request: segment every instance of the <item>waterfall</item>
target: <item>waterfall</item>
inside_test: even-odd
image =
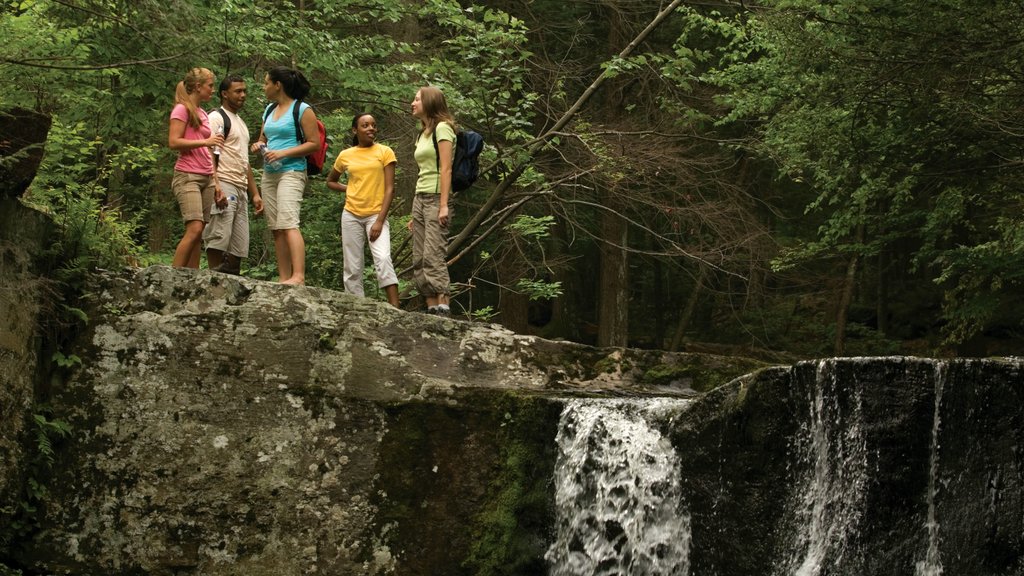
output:
[[[793,551],[776,573],[780,576],[818,576],[823,573],[836,573],[836,570],[824,570],[825,566],[840,567],[848,560],[849,545],[863,514],[868,470],[867,449],[861,414],[862,400],[859,382],[843,382],[842,388],[853,387],[849,392],[843,390],[835,377],[835,360],[824,360],[817,363],[814,383],[809,400],[810,416],[797,441],[798,456],[809,464],[809,470],[796,485],[794,510],[795,540],[788,549]]]
[[[690,519],[681,502],[679,460],[669,440],[661,434],[657,425],[685,406],[688,401],[668,399],[634,400],[606,400],[579,399],[567,401],[562,413],[557,438],[559,451],[555,470],[557,521],[556,539],[546,554],[551,576],[612,575],[649,576],[687,576],[689,571]]]
[[[942,576],[943,571],[939,551],[939,525],[936,518],[936,508],[935,501],[939,460],[940,411],[944,385],[946,380],[947,363],[939,360],[935,365],[935,399],[929,462],[929,476],[927,497],[928,513],[926,528],[928,532],[928,548],[924,559],[916,563],[915,576]]]

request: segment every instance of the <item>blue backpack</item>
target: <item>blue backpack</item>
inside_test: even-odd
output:
[[[455,153],[453,164],[451,188],[453,192],[461,191],[470,187],[479,177],[479,157],[484,145],[484,138],[473,130],[461,130],[456,134]],[[440,160],[436,131],[432,135],[438,167],[440,167]]]

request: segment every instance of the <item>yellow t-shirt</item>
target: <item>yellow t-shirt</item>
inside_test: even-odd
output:
[[[340,151],[332,167],[340,173],[349,172],[346,195],[345,210],[359,217],[365,217],[380,213],[384,197],[385,187],[384,167],[397,161],[396,156],[390,147],[376,143],[369,147],[353,146]]]
[[[417,139],[414,155],[419,170],[415,193],[440,194],[439,184],[438,155],[434,148],[432,136],[420,134]],[[440,122],[436,128],[438,142],[445,140],[452,142],[452,156],[446,160],[450,165],[454,159],[456,135],[451,125],[445,122]],[[442,158],[442,162],[446,161]]]

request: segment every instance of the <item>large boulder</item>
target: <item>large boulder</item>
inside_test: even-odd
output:
[[[52,282],[47,277],[45,252],[51,242],[55,227],[50,218],[21,204],[16,197],[25,191],[35,174],[49,125],[49,118],[24,110],[0,111],[0,376],[0,508],[0,527],[12,526],[14,515],[25,499],[23,487],[27,460],[25,445],[30,439],[25,426],[29,423],[35,388],[39,377],[43,338],[43,325],[51,318],[56,298]]]
[[[396,310],[380,303],[322,289],[289,287],[217,274],[157,267],[96,276],[89,328],[74,349],[85,365],[53,393],[54,412],[72,423],[75,438],[60,447],[39,534],[18,553],[18,563],[43,571],[66,573],[287,575],[292,574],[535,574],[541,572],[552,519],[550,478],[556,452],[554,440],[563,396],[586,394],[667,394],[683,396],[723,383],[760,365],[750,360],[589,347],[519,336],[497,326],[450,320]]]
[[[21,108],[0,110],[0,198],[18,197],[25,191],[35,177],[38,166],[43,156],[46,140],[51,123],[50,117],[33,111]]]

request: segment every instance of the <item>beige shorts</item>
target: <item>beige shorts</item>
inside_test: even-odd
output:
[[[211,175],[196,174],[175,170],[172,179],[172,189],[179,206],[184,222],[199,220],[207,223],[210,218],[210,211],[213,201],[215,192]]]
[[[300,222],[300,208],[305,187],[307,174],[299,171],[290,171],[279,173],[272,173],[264,171],[260,187],[264,205],[264,214],[267,220],[268,229],[275,230],[298,229]]]
[[[218,208],[215,203],[211,208],[210,220],[202,233],[207,249],[217,250],[243,258],[248,257],[249,241],[248,199],[246,188],[221,180],[220,185],[222,190],[228,201],[226,208]]]

